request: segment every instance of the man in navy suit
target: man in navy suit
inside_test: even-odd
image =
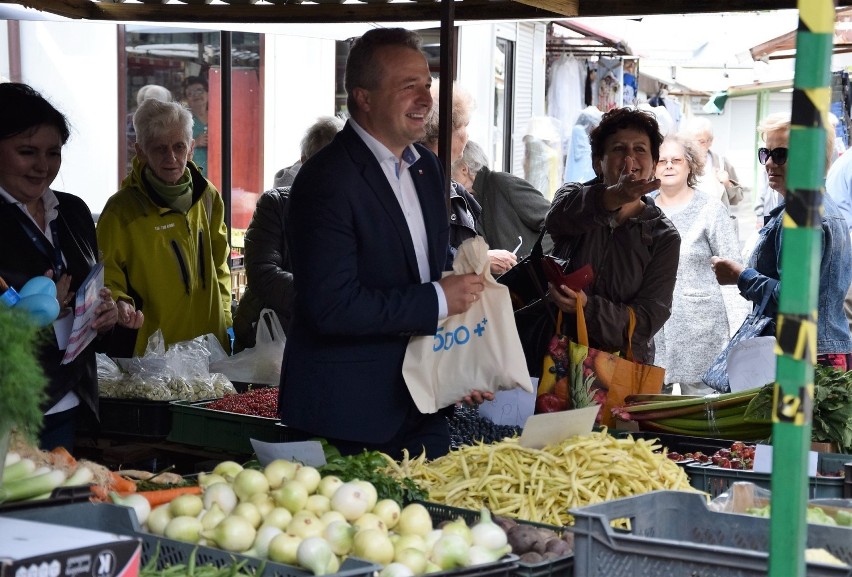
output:
[[[435,334],[439,319],[466,311],[484,290],[483,279],[476,274],[440,276],[449,268],[449,227],[441,167],[435,154],[417,143],[425,135],[425,119],[432,105],[430,72],[417,34],[407,30],[376,28],[353,42],[346,66],[345,81],[351,118],[333,141],[303,164],[292,187],[286,224],[296,288],[295,308],[284,356],[279,397],[279,411],[283,424],[323,437],[345,454],[357,454],[365,449],[379,450],[399,459],[404,449],[433,458],[449,452],[449,431],[443,414],[421,414],[416,407],[402,378],[402,366],[409,337]],[[478,403],[492,395],[473,392],[465,401]]]

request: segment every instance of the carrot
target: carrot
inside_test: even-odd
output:
[[[146,498],[149,502],[152,508],[170,502],[177,497],[181,495],[188,494],[200,495],[202,492],[202,487],[197,486],[188,486],[165,489],[146,491],[139,491],[137,494]]]
[[[57,466],[71,473],[77,468],[77,460],[69,453],[65,447],[61,446],[57,446],[50,451],[51,461]]]
[[[113,490],[119,493],[128,492],[135,492],[137,488],[135,481],[126,478],[115,472],[111,472],[111,476],[109,484],[110,485],[109,489]]]

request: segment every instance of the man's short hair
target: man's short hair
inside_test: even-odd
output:
[[[346,64],[344,84],[347,95],[347,106],[351,112],[357,110],[357,104],[353,96],[353,89],[358,88],[373,90],[379,86],[383,73],[380,67],[375,63],[375,54],[378,49],[388,46],[403,46],[422,52],[422,45],[421,38],[416,32],[402,28],[374,28],[352,42]]]

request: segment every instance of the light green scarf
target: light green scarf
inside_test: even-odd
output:
[[[174,185],[166,183],[157,177],[150,167],[146,167],[148,180],[158,195],[167,203],[169,207],[184,214],[188,212],[192,204],[192,179],[189,168],[186,168],[183,177]]]

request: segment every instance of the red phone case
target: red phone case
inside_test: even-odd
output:
[[[558,263],[555,259],[545,257],[542,260],[542,267],[550,283],[556,287],[564,285],[576,292],[583,290],[592,284],[594,277],[593,269],[589,263],[569,274],[565,274]]]

